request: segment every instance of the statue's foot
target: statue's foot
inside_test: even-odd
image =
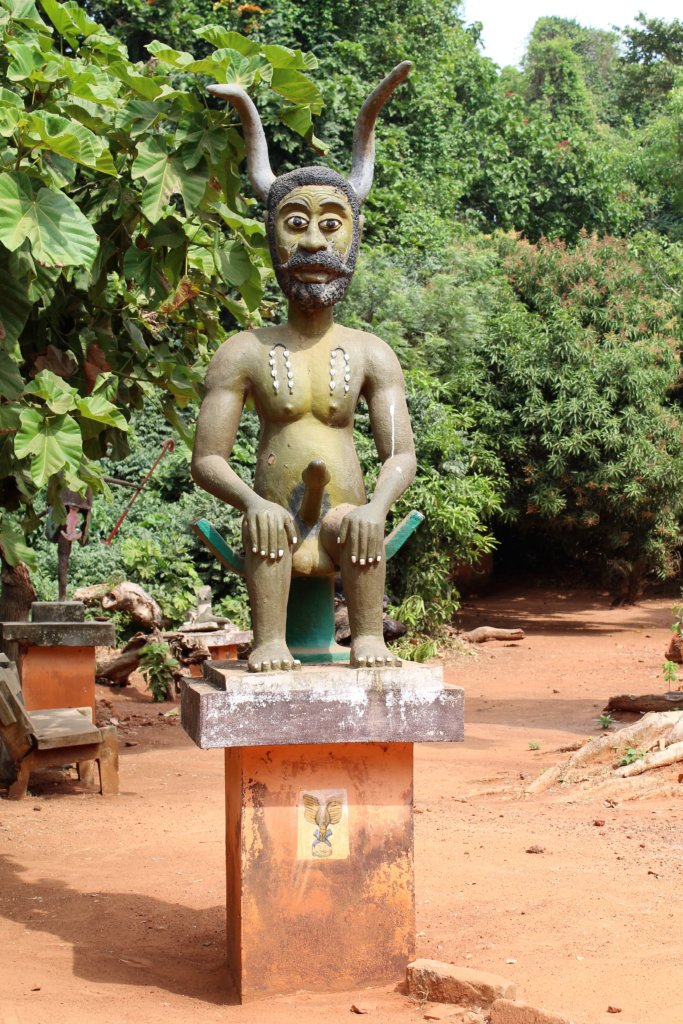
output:
[[[352,640],[350,661],[351,667],[361,668],[401,667],[402,663],[400,658],[388,650],[382,638],[373,636],[364,636]]]
[[[301,662],[293,658],[284,641],[274,640],[257,645],[252,651],[248,659],[248,668],[249,672],[290,671],[301,667]]]

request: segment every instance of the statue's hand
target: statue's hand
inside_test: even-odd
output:
[[[342,521],[339,534],[339,543],[346,546],[352,562],[364,565],[382,561],[384,545],[385,517],[380,510],[370,504],[366,504],[355,509],[345,515]]]
[[[283,556],[285,549],[297,542],[296,529],[292,516],[287,510],[278,504],[264,499],[260,499],[249,506],[245,513],[245,520],[252,549],[252,553],[278,560]]]

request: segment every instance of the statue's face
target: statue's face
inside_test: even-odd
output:
[[[288,298],[305,308],[312,309],[333,305],[343,298],[354,270],[357,247],[358,223],[348,199],[342,191],[331,185],[306,185],[293,190],[282,199],[275,211],[273,223],[274,236],[270,241],[274,267],[279,284]]]

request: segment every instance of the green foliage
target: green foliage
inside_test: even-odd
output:
[[[683,22],[676,18],[669,22],[658,18],[649,18],[641,12],[635,19],[636,25],[622,29],[624,49],[619,86],[619,105],[624,114],[638,125],[644,124],[659,108],[662,102],[677,82],[683,63]]]
[[[304,72],[316,62],[280,48],[261,46],[236,33],[198,25],[203,57],[150,42],[154,59],[143,65],[129,61],[124,45],[74,2],[0,0],[0,167],[0,270],[13,285],[0,295],[0,506],[16,516],[1,527],[5,557],[12,562],[22,555],[9,534],[20,523],[27,532],[36,528],[35,501],[44,489],[58,521],[65,514],[58,495],[63,488],[105,490],[98,462],[104,455],[124,456],[129,415],[157,388],[163,389],[165,414],[186,439],[190,437],[178,410],[197,397],[197,386],[210,353],[235,324],[257,324],[270,262],[261,221],[252,217],[251,204],[241,196],[238,169],[244,151],[230,108],[207,103],[205,87],[210,79],[271,91],[272,118],[288,125],[321,109],[320,93]]]
[[[639,760],[642,760],[645,756],[645,752],[632,747],[628,747],[623,755],[617,763],[619,767],[624,767],[632,764]]]
[[[663,667],[663,679],[665,683],[670,690],[675,688],[678,681],[677,671],[677,667],[675,663],[669,660],[665,660]]]
[[[164,642],[153,642],[146,645],[140,652],[140,670],[144,677],[148,688],[151,692],[155,702],[164,702],[174,691],[174,678],[173,671],[179,667],[179,662],[171,656],[168,644]]]
[[[683,461],[680,445],[681,417],[668,398],[679,377],[676,316],[662,283],[647,276],[624,242],[584,236],[573,250],[562,243],[499,240],[502,264],[512,290],[509,308],[492,320],[484,347],[459,379],[466,405],[505,464],[509,482],[504,516],[525,534],[533,530],[535,544],[574,559],[587,561],[621,579],[625,596],[634,597],[646,572],[669,576],[677,569]]]
[[[600,729],[607,730],[614,724],[615,724],[615,720],[612,715],[608,713],[604,713],[597,717],[596,722],[600,725]]]

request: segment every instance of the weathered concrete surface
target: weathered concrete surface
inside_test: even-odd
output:
[[[63,646],[76,647],[115,646],[115,629],[113,624],[98,622],[75,622],[0,622],[0,639],[33,645],[52,647]]]
[[[226,749],[228,964],[242,1001],[305,989],[319,993],[399,980],[415,948],[412,806],[413,745],[407,744],[348,744]],[[316,821],[306,817],[304,795],[324,809],[336,802],[337,814],[331,813],[327,848],[315,840]]]
[[[516,987],[514,983],[503,977],[491,973],[454,965],[430,959],[418,959],[408,965],[406,972],[406,980],[409,993],[418,998],[437,1002],[461,1004],[465,1006],[490,1007],[497,999],[514,1000],[516,993]]]
[[[463,737],[464,695],[462,689],[443,687],[441,666],[404,665],[400,668],[358,669],[337,665],[311,665],[294,672],[248,673],[242,663],[204,662],[205,681],[183,683],[181,713],[182,727],[201,748],[284,745],[313,743],[412,742],[461,741]]]
[[[45,602],[33,602],[31,606],[31,621],[36,622],[83,622],[85,618],[85,604],[81,601],[47,601]]]
[[[490,1024],[573,1024],[565,1017],[536,1008],[528,1004],[507,999],[499,999],[492,1004],[490,1012]]]

